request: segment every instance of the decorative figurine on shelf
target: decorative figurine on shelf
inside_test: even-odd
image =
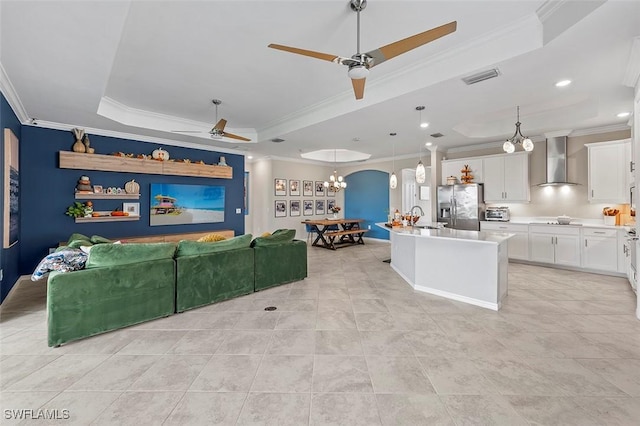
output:
[[[76,187],[76,191],[79,192],[93,193],[93,188],[91,184],[90,180],[88,176],[81,176]]]
[[[74,128],[72,131],[76,139],[75,143],[73,144],[72,149],[74,152],[81,153],[85,153],[86,151],[86,147],[82,140],[83,140],[85,133],[84,129]]]
[[[87,201],[83,204],[85,205],[84,212],[84,217],[91,217],[93,214],[93,205],[92,201]]]
[[[227,166],[226,160],[224,156],[220,156],[220,159],[218,165],[221,166]]]
[[[134,180],[132,180],[125,183],[124,189],[127,194],[138,194],[140,189],[140,185]]]
[[[152,152],[152,158],[159,161],[168,161],[170,157],[168,152],[162,148],[158,148]]]
[[[94,154],[95,153],[95,149],[91,147],[90,146],[90,142],[88,134],[85,134],[83,139],[82,141],[85,146],[86,153],[90,154]]]
[[[472,172],[469,166],[470,165],[464,165],[463,169],[461,169],[462,176],[461,177],[461,182],[464,184],[469,184],[473,182],[474,176],[471,174]]]

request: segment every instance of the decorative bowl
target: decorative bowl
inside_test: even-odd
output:
[[[562,215],[564,216],[558,216],[557,219],[558,223],[562,225],[566,225],[570,224],[571,220],[571,217]]]

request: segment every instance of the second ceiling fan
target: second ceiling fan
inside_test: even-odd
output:
[[[351,79],[356,99],[363,99],[365,82],[371,68],[397,56],[456,31],[458,22],[454,21],[395,42],[365,53],[360,53],[360,13],[366,6],[368,0],[350,0],[350,8],[357,13],[357,53],[350,58],[287,46],[276,44],[269,44],[268,47],[332,62],[348,66],[348,75]]]

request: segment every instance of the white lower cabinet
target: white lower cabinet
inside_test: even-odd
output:
[[[494,232],[503,232],[516,234],[516,235],[508,240],[508,259],[529,260],[529,224],[513,224],[497,222],[481,222],[481,231]]]
[[[590,269],[615,272],[618,272],[618,231],[614,229],[583,229],[582,258],[582,267]]]
[[[556,264],[566,266],[581,266],[580,231],[579,227],[566,226],[566,227],[532,224],[529,228],[529,238],[530,256],[529,260],[537,262]]]

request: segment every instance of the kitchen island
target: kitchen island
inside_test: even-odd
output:
[[[507,241],[515,234],[458,230],[445,228],[433,229],[410,227],[389,228],[383,223],[377,223],[379,227],[390,231],[391,251],[391,267],[416,290],[421,291],[494,310],[499,310],[502,300],[507,293],[508,283],[508,250]]]

